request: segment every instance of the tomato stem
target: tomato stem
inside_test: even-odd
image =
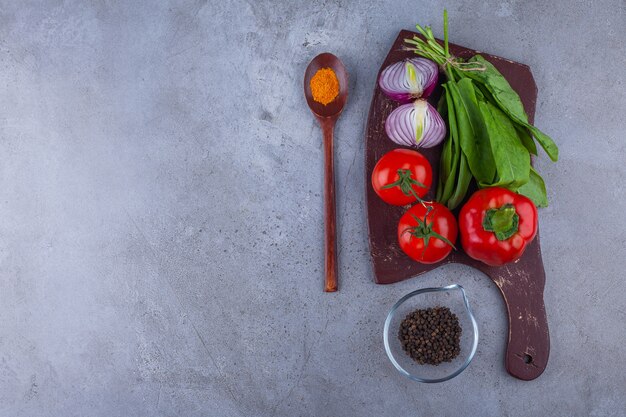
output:
[[[415,197],[418,202],[424,204],[424,202],[417,194],[412,185],[416,185],[423,188],[427,188],[424,184],[412,178],[412,174],[411,170],[407,169],[399,169],[396,171],[399,178],[398,180],[394,182],[381,187],[383,189],[387,189],[395,187],[399,187],[403,194],[407,196],[411,196]]]
[[[424,219],[420,219],[420,218],[411,213],[411,215],[418,224],[419,225],[406,229],[403,233],[409,232],[413,237],[420,238],[424,240],[424,251],[428,246],[431,238],[436,238],[441,240],[456,250],[456,248],[452,242],[440,234],[436,232],[432,229],[432,220],[429,224],[428,217],[433,210],[433,206],[428,206]]]

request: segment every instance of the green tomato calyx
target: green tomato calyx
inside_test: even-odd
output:
[[[428,247],[431,238],[436,238],[441,240],[456,250],[456,248],[452,242],[448,239],[440,234],[436,232],[432,229],[432,219],[429,223],[428,217],[432,210],[433,210],[432,206],[428,206],[427,211],[423,219],[421,219],[415,215],[411,213],[411,215],[416,222],[417,222],[417,226],[411,227],[406,229],[403,233],[409,233],[413,237],[419,238],[423,239],[424,243],[424,250]]]
[[[411,170],[407,169],[397,169],[398,180],[394,182],[381,187],[383,189],[389,189],[397,186],[401,189],[402,193],[407,196],[411,196],[415,197],[417,201],[422,202],[422,201],[413,188],[413,185],[416,185],[422,188],[427,188],[424,184],[412,178],[412,174]]]

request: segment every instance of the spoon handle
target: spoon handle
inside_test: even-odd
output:
[[[334,163],[334,130],[335,120],[328,118],[320,120],[323,132],[325,165],[324,190],[325,212],[325,283],[324,292],[336,292],[338,287],[337,270],[336,239],[336,215],[335,192]]]

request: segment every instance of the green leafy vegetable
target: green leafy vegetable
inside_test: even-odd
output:
[[[466,78],[456,83],[452,81],[447,83],[450,89],[456,111],[460,142],[463,153],[466,157],[468,165],[472,174],[478,182],[479,186],[487,185],[493,182],[495,171],[495,166],[488,132],[483,118],[478,105],[472,81]]]
[[[465,76],[469,77],[485,86],[501,109],[516,123],[529,129],[543,148],[552,161],[558,161],[558,148],[551,138],[540,131],[540,130],[529,124],[527,115],[518,94],[514,91],[508,82],[494,66],[480,55],[475,55],[467,61],[478,63],[485,67],[485,71],[466,71]]]
[[[535,143],[527,128],[517,125],[515,125],[516,130],[519,138],[522,143],[529,153],[533,155],[537,155],[537,148]]]
[[[440,177],[437,192],[437,200],[443,202],[447,202],[454,192],[460,160],[461,152],[458,137],[458,132],[456,118],[454,111],[453,101],[446,85],[444,85],[446,107],[449,115],[448,121],[449,127],[449,137],[444,143],[441,159],[440,170]]]
[[[467,192],[470,183],[472,179],[472,177],[465,154],[461,153],[460,158],[461,159],[459,168],[458,179],[455,190],[454,191],[448,202],[448,207],[457,207],[463,200]]]
[[[548,207],[548,202],[545,184],[542,178],[535,169],[531,167],[529,181],[522,186],[514,190],[520,194],[524,195],[532,200],[537,207]]]
[[[520,98],[500,72],[488,61],[478,54],[466,61],[449,54],[447,11],[444,10],[444,43],[442,47],[436,40],[430,27],[416,26],[422,37],[417,36],[404,40],[416,54],[432,60],[444,70],[448,81],[443,84],[444,93],[439,104],[440,113],[448,120],[448,137],[444,143],[441,157],[439,181],[436,196],[438,201],[452,209],[462,203],[473,178],[479,187],[502,186],[529,197],[540,207],[548,205],[544,180],[531,166],[530,154],[538,155],[533,136],[553,161],[558,160],[558,148],[551,138],[530,124]]]
[[[517,188],[528,182],[530,167],[530,156],[527,150],[520,141],[514,126],[508,117],[498,108],[489,102],[480,102],[480,109],[489,133],[490,141],[496,167],[497,175],[495,183],[489,184],[492,186],[502,186],[508,188]]]

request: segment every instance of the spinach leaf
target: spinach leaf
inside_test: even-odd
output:
[[[468,78],[464,78],[457,83],[451,81],[446,83],[449,89],[451,97],[454,103],[454,107],[456,111],[459,142],[469,168],[472,174],[476,179],[480,187],[492,184],[495,174],[495,165],[491,148],[488,131],[477,103],[477,101],[472,80]]]
[[[558,147],[550,137],[542,132],[538,129],[531,125],[527,123],[519,123],[519,124],[528,128],[532,134],[537,140],[551,160],[555,163],[558,159]]]
[[[515,129],[517,130],[518,135],[521,142],[530,154],[537,155],[537,148],[535,143],[527,128],[519,125],[515,125]]]
[[[497,186],[502,186],[508,188],[517,188],[529,181],[530,161],[530,155],[519,139],[513,123],[509,119],[497,106],[489,102],[479,102],[479,107],[482,114],[488,131],[496,168],[496,182],[490,185]]]
[[[448,208],[452,210],[458,206],[463,200],[467,192],[467,190],[472,179],[472,175],[469,168],[468,162],[464,154],[461,154],[461,159],[459,167],[458,181],[457,181],[455,190],[451,197],[447,203]]]
[[[440,171],[436,194],[436,201],[440,202],[444,205],[450,195],[445,195],[445,186],[450,180],[453,181],[456,173],[452,166],[452,138],[450,136],[444,143],[442,150],[440,162]]]
[[[465,71],[463,74],[486,87],[490,94],[501,107],[507,107],[503,110],[510,116],[528,122],[528,117],[525,111],[519,95],[514,91],[508,82],[496,68],[488,61],[480,55],[475,55],[467,61],[479,63],[485,67],[485,71]]]
[[[453,158],[452,143],[454,141],[450,133],[448,137],[444,142],[440,159],[439,179],[437,188],[436,199],[439,202],[445,203],[449,197],[448,195],[444,195],[445,184],[450,180],[454,181],[455,171],[452,165]]]
[[[531,199],[537,207],[548,207],[548,202],[545,184],[542,178],[535,169],[531,167],[529,181],[525,184],[515,190],[519,193]]]
[[[480,55],[475,55],[467,61],[470,62],[478,62],[485,66],[485,71],[465,71],[464,75],[485,86],[490,93],[497,104],[514,122],[529,129],[550,158],[554,161],[558,161],[558,148],[551,138],[530,124],[519,95],[514,91],[508,82],[494,66]]]
[[[439,100],[437,107],[437,112],[445,119],[448,113],[446,94],[442,94]]]
[[[451,150],[450,141],[449,139],[444,142],[440,159],[440,170],[436,192],[436,201],[440,201],[443,190],[443,184],[445,180],[449,175],[450,171],[451,156]],[[441,96],[436,109],[443,119],[447,119],[448,114],[447,109],[446,95],[444,92]],[[450,134],[448,128],[448,139]]]
[[[446,100],[445,101],[447,110],[449,130],[447,139],[444,143],[441,157],[440,168],[440,173],[436,200],[445,205],[452,194],[456,179],[456,175],[459,163],[459,155],[461,152],[458,140],[458,131],[453,103],[448,89],[445,84],[444,87]]]

